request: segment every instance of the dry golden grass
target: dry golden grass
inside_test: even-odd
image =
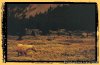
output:
[[[30,36],[32,37],[28,36],[24,36],[23,39],[24,40],[17,41],[19,40],[15,40],[15,38],[13,39],[9,38],[11,39],[8,38],[7,49],[8,50],[7,55],[8,58],[6,59],[9,61],[66,61],[64,60],[69,61],[78,61],[76,60],[83,61],[91,61],[95,60],[95,38],[92,37],[88,38],[79,38],[67,39],[66,37],[62,36],[58,37],[53,40],[49,41],[45,39],[48,37],[44,36],[44,38],[42,35],[42,40],[40,39],[31,39],[35,37]],[[21,44],[19,43],[24,44],[29,44],[34,45],[35,49],[36,47],[36,52],[35,52],[31,50],[27,52],[27,56],[17,56],[17,52],[13,51],[16,49],[17,44]]]

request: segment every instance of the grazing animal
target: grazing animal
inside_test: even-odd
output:
[[[18,56],[22,56],[22,55],[26,56],[27,55],[27,51],[30,50],[32,50],[36,52],[36,50],[33,45],[28,45],[22,44],[18,44],[16,48],[17,53],[18,51]]]
[[[86,38],[87,36],[88,38],[88,33],[83,32],[82,35],[82,37]]]

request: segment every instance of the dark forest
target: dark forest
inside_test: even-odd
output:
[[[31,17],[27,19],[26,19],[24,15],[23,15],[21,19],[16,17],[15,18],[15,13],[17,12],[9,12],[8,10],[7,17],[7,23],[8,31],[8,35],[14,35],[23,34],[24,36],[25,32],[25,28],[32,29],[38,29],[42,31],[44,33],[42,34],[47,34],[49,30],[53,30],[64,29],[67,31],[85,31],[94,32],[95,30],[95,13],[96,15],[95,11],[95,7],[97,7],[93,4],[70,4],[69,6],[65,5],[61,6],[62,7],[58,6],[54,9],[50,7],[47,12],[38,14],[33,17]],[[24,4],[8,4],[8,6],[7,4],[8,8],[13,8],[17,7],[21,9],[22,10],[17,10],[18,13],[21,13],[22,12],[24,8],[28,6],[28,4],[22,5]]]

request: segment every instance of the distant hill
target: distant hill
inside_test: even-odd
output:
[[[67,30],[68,31],[95,31],[95,15],[96,17],[95,12],[95,4],[63,4],[65,5],[61,4],[60,5],[58,4],[44,4],[40,5],[34,4],[29,4],[29,5],[27,4],[22,6],[21,4],[14,7],[14,3],[12,8],[12,5],[7,5],[9,6],[8,9],[8,33],[11,34],[17,34],[18,32],[18,31],[22,33],[20,34],[24,34],[24,29],[27,28],[37,28],[45,32],[46,34],[48,30],[53,30],[62,29],[62,28]]]

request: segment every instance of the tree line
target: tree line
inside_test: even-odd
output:
[[[47,12],[38,14],[33,17],[31,17],[28,19],[25,18],[25,15],[22,16],[22,19],[20,19],[15,17],[16,12],[8,12],[7,15],[7,23],[8,31],[8,35],[17,35],[21,37],[22,36],[26,34],[26,29],[25,31],[26,27],[28,29],[38,29],[42,31],[42,35],[46,35],[51,31],[49,30],[53,30],[54,32],[54,30],[65,29],[67,31],[79,31],[94,32],[95,30],[95,6],[91,4],[90,5],[86,4],[79,4],[75,5],[71,4],[70,6],[62,5],[64,6],[60,7],[59,6],[54,9],[53,9],[50,7]],[[18,13],[19,11],[19,15],[22,11],[22,8],[21,10],[17,10]]]

